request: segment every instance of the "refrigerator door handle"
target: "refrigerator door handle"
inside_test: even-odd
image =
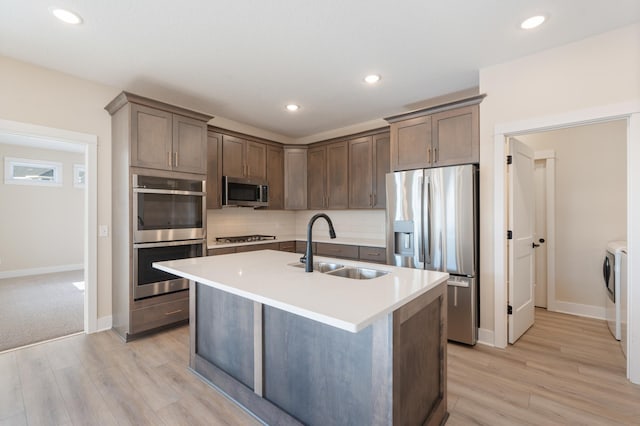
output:
[[[424,227],[423,220],[421,219],[418,221],[420,234],[416,240],[416,244],[418,252],[418,259],[421,264],[420,269],[424,268],[425,257],[424,254],[424,245],[422,239],[424,235]],[[425,181],[423,177],[419,177],[420,189],[420,218],[424,217],[424,195],[423,188]]]
[[[427,207],[426,226],[427,227],[425,240],[427,249],[427,255],[426,264],[432,264],[431,253],[431,245],[432,231],[431,226],[432,204],[431,179],[427,177],[427,198],[426,203]]]

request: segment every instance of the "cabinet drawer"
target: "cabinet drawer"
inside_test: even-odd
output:
[[[294,241],[288,241],[284,242],[280,242],[279,245],[279,250],[282,251],[291,252],[295,252],[296,246],[296,242]]]
[[[236,247],[226,247],[224,248],[220,248],[210,249],[209,248],[207,252],[208,256],[218,255],[222,255],[227,254],[236,253]]]
[[[236,250],[238,253],[245,252],[264,250],[279,250],[279,243],[275,242],[277,243],[269,243],[249,245],[236,247]]]
[[[359,253],[358,246],[347,245],[326,243],[317,243],[317,254],[325,256],[345,258],[358,259]]]
[[[133,334],[181,321],[189,318],[189,300],[187,296],[186,298],[151,306],[131,311],[131,334]]]
[[[375,262],[382,263],[386,263],[386,249],[378,247],[372,247],[360,246],[359,249],[359,259],[365,261]]]
[[[303,254],[306,252],[306,248],[307,244],[306,241],[296,241],[295,244],[295,252]],[[317,243],[313,243],[313,245],[312,250],[314,254],[317,252]]]

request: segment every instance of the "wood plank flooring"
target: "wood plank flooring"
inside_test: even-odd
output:
[[[182,327],[125,344],[110,332],[76,336],[0,355],[0,425],[251,425],[260,423],[187,370],[188,358],[188,327]],[[513,346],[502,350],[477,345],[473,348],[449,343],[448,404],[450,415],[447,425],[539,425],[572,424],[591,425],[640,424],[640,386],[630,384],[625,378],[624,359],[617,343],[612,339],[604,322],[537,310],[535,326]]]
[[[634,385],[626,380],[625,361],[619,344],[610,334],[605,321],[549,312],[543,309],[536,309],[535,325],[515,344],[503,350],[477,345],[473,348],[455,344],[448,344],[448,405],[450,416],[447,425],[640,425],[640,386]]]
[[[11,352],[0,354],[0,425],[251,425],[260,423],[232,402],[188,371],[188,327],[184,326],[125,344],[112,331],[88,335],[78,335]]]

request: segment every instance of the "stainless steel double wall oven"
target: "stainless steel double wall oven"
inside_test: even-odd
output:
[[[203,256],[206,251],[206,212],[205,181],[201,180],[133,174],[132,178],[133,194],[133,285],[134,299],[138,300],[149,297],[188,289],[188,280],[152,268],[153,262]]]

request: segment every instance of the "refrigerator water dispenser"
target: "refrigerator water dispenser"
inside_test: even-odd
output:
[[[394,253],[399,256],[413,257],[414,253],[414,221],[394,221]]]

